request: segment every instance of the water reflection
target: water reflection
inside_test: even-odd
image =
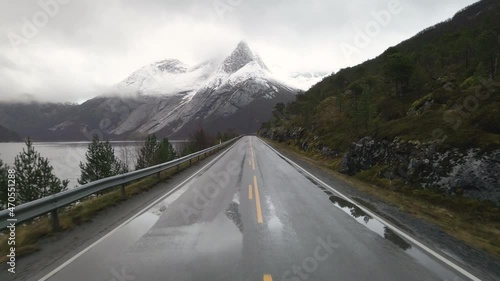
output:
[[[384,237],[392,242],[404,250],[407,250],[411,248],[411,245],[408,243],[398,235],[392,230],[386,227],[384,227]]]
[[[227,208],[225,213],[228,218],[237,226],[241,233],[242,231],[243,233],[243,224],[241,219],[241,215],[239,211],[239,205],[238,203],[233,201]]]
[[[330,198],[331,201],[338,206],[343,209],[349,210],[351,216],[355,217],[356,218],[363,217],[363,219],[367,224],[371,218],[372,220],[372,217],[368,215],[363,211],[359,208],[353,204],[336,196],[331,195]]]
[[[266,196],[265,199],[268,211],[266,218],[268,228],[270,232],[280,238],[283,234],[283,228],[284,226],[280,219],[280,218],[277,214],[277,212],[280,208],[277,209],[274,204],[270,196]]]
[[[329,200],[335,205],[354,218],[359,222],[363,223],[369,228],[402,249],[407,250],[411,248],[412,246],[386,226],[381,223],[377,220],[375,220],[354,204],[339,197],[332,195]]]

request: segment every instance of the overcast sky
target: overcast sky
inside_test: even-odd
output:
[[[336,71],[343,67],[355,65],[378,55],[388,48],[414,35],[421,30],[451,17],[459,10],[475,2],[470,0],[260,0],[63,0],[0,0],[0,101],[30,97],[43,101],[79,102],[97,95],[126,77],[132,72],[144,65],[167,58],[176,58],[188,64],[193,64],[216,55],[230,53],[240,40],[245,40],[255,52],[259,54],[272,70],[284,72],[309,71]]]

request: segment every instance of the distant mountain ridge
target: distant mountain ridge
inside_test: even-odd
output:
[[[211,133],[223,132],[229,130],[245,133],[254,133],[266,121],[271,118],[273,108],[278,103],[286,103],[292,101],[300,90],[290,86],[275,78],[261,58],[252,51],[246,42],[240,42],[226,58],[215,58],[193,66],[188,65],[176,59],[167,59],[142,67],[113,87],[111,91],[79,105],[47,104],[0,104],[0,124],[19,127],[21,136],[30,136],[40,140],[86,140],[94,131],[113,139],[131,139],[140,138],[152,133],[173,138],[182,138],[187,136],[196,128],[202,126]]]
[[[9,128],[15,128],[16,132],[23,138],[27,137],[31,137],[35,140],[59,140],[63,141],[72,140],[78,140],[78,138],[74,138],[67,132],[63,135],[59,135],[47,129],[64,120],[70,118],[73,113],[78,109],[78,105],[74,104],[52,103],[26,102],[19,102],[15,103],[0,103],[0,125]]]
[[[15,132],[5,127],[0,125],[0,142],[17,142],[22,141],[21,137]]]

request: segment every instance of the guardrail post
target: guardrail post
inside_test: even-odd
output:
[[[60,230],[60,226],[58,214],[57,209],[55,209],[51,211],[51,215],[52,229],[53,232],[58,232]]]
[[[192,164],[192,162],[190,158],[189,160],[189,166],[193,165]]]
[[[180,165],[177,165],[176,168],[177,172],[181,171],[180,170]]]
[[[161,180],[161,172],[158,172],[157,174],[158,180]]]
[[[125,183],[121,185],[121,193],[122,197],[124,197],[125,199],[126,195]]]

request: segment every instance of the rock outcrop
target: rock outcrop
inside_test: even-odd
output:
[[[473,148],[465,150],[456,149],[446,150],[440,150],[438,143],[421,143],[417,141],[402,141],[396,138],[394,141],[378,140],[368,136],[357,142],[353,143],[344,155],[341,162],[340,172],[352,175],[362,170],[368,170],[376,165],[380,166],[379,177],[390,179],[398,179],[409,185],[424,188],[436,189],[449,194],[458,194],[483,200],[487,200],[500,204],[500,156],[500,150],[485,152]]]
[[[354,143],[343,153],[336,149],[321,144],[317,137],[311,137],[304,128],[298,127],[294,128],[274,127],[275,128],[261,130],[259,135],[276,141],[295,145],[306,151],[314,150],[324,156],[331,158],[342,157],[339,171],[346,174],[353,175],[361,171],[376,168],[378,177],[394,180],[399,180],[409,186],[437,190],[447,194],[460,194],[464,196],[495,203],[500,206],[500,150],[485,151],[475,148],[464,150],[456,148],[450,149],[444,149],[436,142],[423,143],[418,141],[404,141],[398,138],[391,141],[387,140],[380,140],[369,136],[365,137]]]

